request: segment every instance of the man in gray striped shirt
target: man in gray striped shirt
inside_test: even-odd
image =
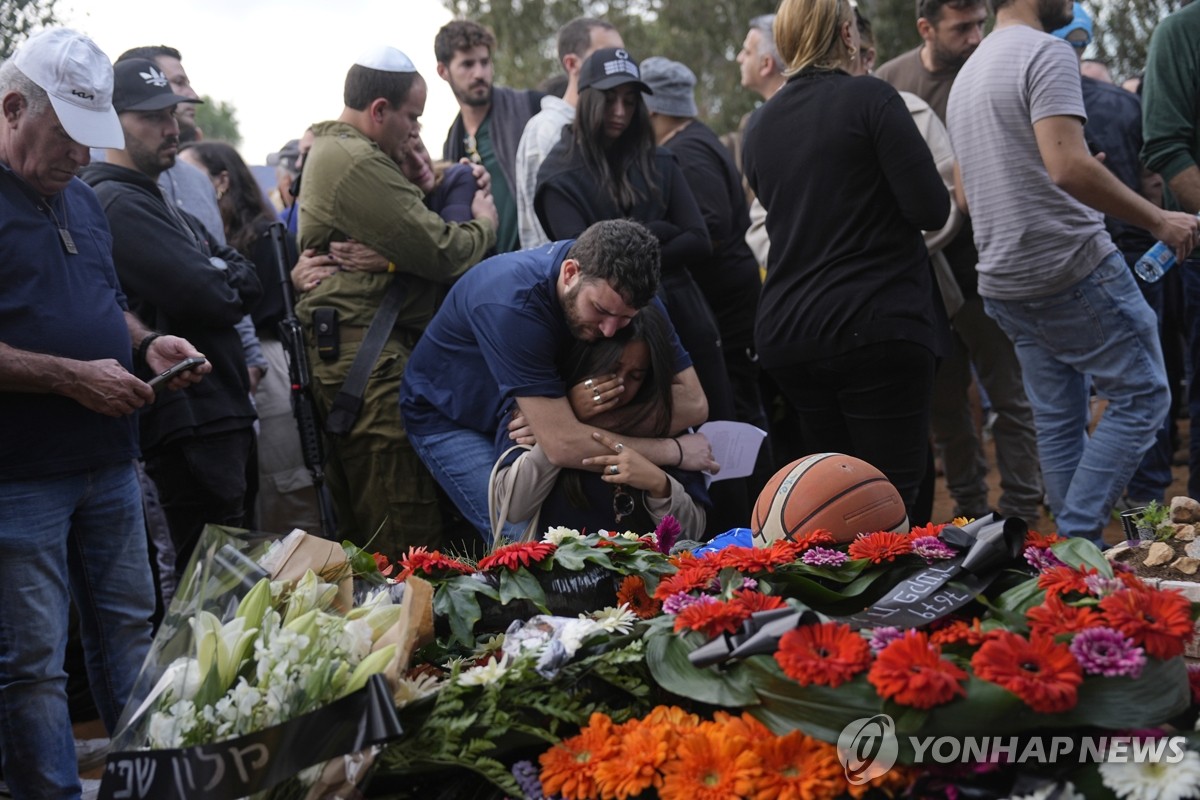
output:
[[[1169,397],[1154,314],[1143,299],[1126,264],[1102,225],[1105,212],[1139,226],[1186,253],[1198,242],[1198,222],[1191,215],[1162,211],[1123,185],[1089,153],[1083,134],[1084,112],[1077,59],[1069,44],[1047,33],[1072,21],[1072,0],[994,0],[996,26],[959,73],[950,95],[947,123],[961,171],[961,186],[972,217],[979,256],[979,288],[987,311],[1014,342],[1035,416],[1044,482],[1060,534],[1099,540],[1109,513],[1168,411]],[[1087,435],[1089,387],[1109,402],[1092,436]]]

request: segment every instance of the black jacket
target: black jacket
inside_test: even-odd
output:
[[[207,357],[214,370],[200,382],[180,391],[164,391],[141,415],[141,444],[145,453],[179,438],[243,429],[251,426],[256,416],[249,398],[249,384],[242,344],[234,325],[255,306],[262,292],[254,265],[231,248],[216,243],[197,219],[165,202],[154,180],[137,171],[105,162],[89,166],[80,177],[95,189],[113,232],[113,258],[131,310],[155,331],[182,336]]]

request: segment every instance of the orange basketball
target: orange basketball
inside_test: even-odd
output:
[[[755,503],[752,526],[755,544],[764,547],[781,538],[792,539],[817,529],[827,529],[840,542],[850,541],[858,534],[886,530],[906,532],[909,528],[905,507],[896,489],[880,471],[863,460],[837,453],[820,453],[798,459],[780,470],[769,480]]]

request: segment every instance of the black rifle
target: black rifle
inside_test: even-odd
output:
[[[302,326],[295,313],[289,262],[286,254],[285,237],[286,229],[281,222],[271,224],[269,231],[275,261],[279,272],[284,302],[284,317],[279,323],[279,337],[287,357],[291,390],[292,409],[297,424],[304,461],[311,474],[317,497],[323,537],[336,540],[337,529],[332,502],[325,482],[322,434],[312,394],[310,369]]]

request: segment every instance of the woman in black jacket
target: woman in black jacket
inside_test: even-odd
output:
[[[551,240],[573,238],[597,220],[628,218],[642,223],[658,238],[662,251],[661,295],[682,344],[690,354],[708,401],[711,419],[736,419],[715,318],[689,268],[711,255],[711,244],[702,215],[673,154],[656,146],[648,111],[640,95],[651,91],[641,80],[638,65],[623,48],[606,48],[595,51],[581,67],[576,121],[563,128],[563,136],[540,168],[534,202],[538,218]],[[714,498],[716,511],[709,532],[720,532],[749,518],[744,490],[741,497]]]
[[[797,412],[806,450],[842,452],[869,461],[888,476],[911,511],[926,466],[934,368],[946,328],[921,230],[941,228],[949,212],[949,198],[929,151],[896,90],[874,77],[853,77],[846,72],[859,49],[859,39],[853,11],[847,0],[783,0],[775,20],[776,44],[787,66],[788,82],[752,118],[743,148],[746,177],[767,211],[766,227],[771,244],[754,337],[761,363]]]

